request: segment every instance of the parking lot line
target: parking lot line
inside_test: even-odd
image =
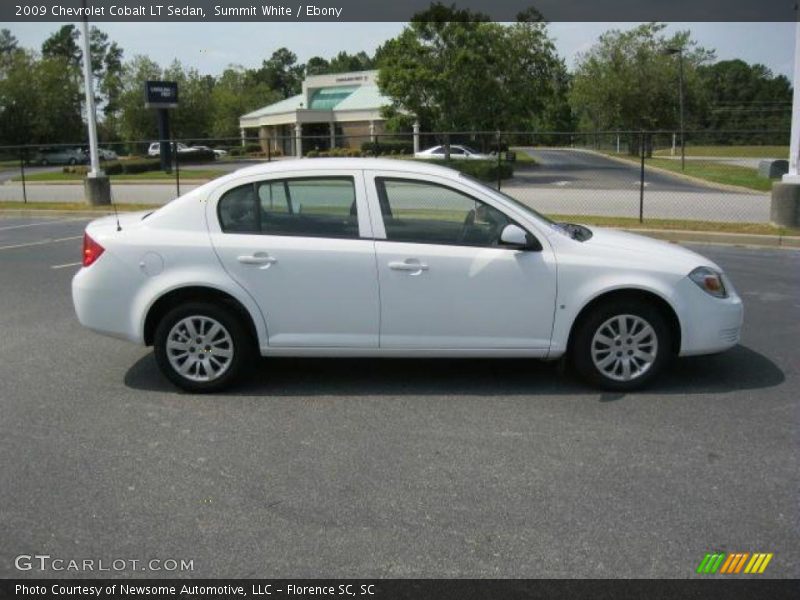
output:
[[[0,227],[0,231],[2,231],[32,227],[44,225],[50,225],[64,223],[70,223],[72,222],[88,220],[89,219],[83,218],[54,219],[47,221],[38,222],[25,224],[8,226]]]
[[[82,262],[78,262],[69,263],[58,265],[53,265],[52,264],[51,269],[59,269],[73,267],[82,265]]]
[[[84,236],[80,235],[78,236],[72,236],[63,238],[49,239],[42,240],[34,242],[28,242],[19,244],[0,246],[0,250],[6,250],[27,247],[35,246],[81,239]]]

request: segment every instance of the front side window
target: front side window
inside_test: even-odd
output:
[[[497,209],[451,188],[424,181],[401,179],[377,178],[376,182],[387,238],[391,241],[438,244],[481,246],[497,246],[503,228],[512,221]]]
[[[323,178],[303,178],[258,182],[229,190],[220,198],[218,211],[222,230],[227,233],[258,233],[272,235],[345,238],[359,238],[357,207],[353,177],[327,177]]]

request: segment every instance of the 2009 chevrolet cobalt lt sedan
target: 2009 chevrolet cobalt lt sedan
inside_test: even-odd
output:
[[[742,304],[727,276],[711,260],[681,247],[614,230],[555,223],[516,200],[452,170],[409,161],[335,158],[276,162],[246,168],[203,185],[154,212],[103,218],[89,224],[84,236],[83,263],[71,286],[79,322],[98,332],[153,346],[158,366],[173,383],[194,393],[220,390],[239,378],[254,356],[519,357],[554,359],[567,355],[580,375],[600,387],[617,390],[635,389],[653,380],[674,357],[720,352],[738,343],[743,316]]]

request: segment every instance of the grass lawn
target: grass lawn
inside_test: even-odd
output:
[[[772,181],[765,178],[759,177],[756,169],[736,165],[732,165],[716,162],[686,161],[685,170],[681,171],[680,161],[660,158],[646,159],[646,169],[648,165],[710,181],[716,183],[739,186],[759,191],[770,191],[772,187]]]
[[[642,224],[635,218],[555,214],[546,215],[557,222],[568,222],[607,227],[630,229],[658,229],[688,231],[699,231],[790,236],[800,236],[800,228],[780,228],[767,223],[749,223],[719,222],[661,219],[646,219]],[[91,211],[111,214],[114,210],[110,207],[93,207],[83,203],[41,202],[27,203],[11,201],[0,201],[0,210],[63,211]],[[161,205],[145,204],[116,204],[118,212],[158,209]],[[418,216],[431,216],[419,214]]]
[[[686,156],[732,157],[739,158],[787,158],[789,154],[789,147],[772,145],[758,146],[747,145],[741,146],[708,145],[702,146],[687,146],[685,150]],[[667,148],[656,151],[654,155],[666,156],[670,155],[671,149]],[[680,149],[676,148],[675,156],[680,156]]]
[[[511,151],[515,152],[516,156],[516,162],[530,165],[532,164],[536,164],[536,160],[526,152],[524,150],[517,148],[510,148]]]
[[[698,221],[670,219],[645,219],[642,224],[636,218],[597,216],[549,214],[547,216],[557,222],[568,222],[605,227],[633,229],[657,229],[691,231],[701,231],[727,233],[734,233],[789,236],[800,236],[800,228],[787,228],[777,227],[767,223],[749,223]]]
[[[151,171],[143,173],[110,175],[110,180],[115,181],[175,181],[175,173],[168,174],[162,171]],[[26,174],[25,179],[31,182],[50,182],[73,181],[82,181],[85,177],[80,174],[57,172],[50,172]],[[180,169],[180,180],[209,180],[227,174],[227,171],[215,169]],[[22,177],[15,177],[11,181],[20,182]]]
[[[685,170],[681,171],[681,164],[680,160],[653,157],[646,159],[645,170],[649,166],[655,167],[679,174],[683,174],[710,182],[747,188],[755,191],[768,192],[772,189],[772,180],[759,177],[756,169],[713,161],[686,161]],[[602,152],[608,156],[627,161],[639,166],[640,162],[639,158],[608,152]]]

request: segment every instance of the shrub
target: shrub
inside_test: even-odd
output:
[[[121,163],[118,161],[110,161],[106,162],[101,162],[100,166],[107,175],[115,175],[123,172]],[[63,173],[68,174],[76,174],[84,176],[90,171],[91,167],[88,165],[76,165],[72,166],[63,166]]]
[[[160,159],[133,159],[120,162],[122,173],[127,174],[133,174],[160,170]]]
[[[390,140],[380,140],[373,142],[364,142],[361,147],[361,150],[364,155],[372,155],[405,154],[413,154],[413,142],[404,140]]]
[[[252,143],[247,143],[244,147],[244,152],[249,154],[250,153],[257,153],[262,152],[262,149],[260,144]]]
[[[181,164],[190,164],[211,162],[215,160],[216,156],[212,150],[194,150],[196,151],[185,152],[177,154],[178,162]]]
[[[497,161],[473,160],[453,160],[449,161],[437,160],[419,160],[421,162],[448,167],[471,176],[482,181],[491,182],[497,180],[499,170],[501,179],[507,179],[513,177],[513,165],[507,162],[503,162],[498,166]]]

